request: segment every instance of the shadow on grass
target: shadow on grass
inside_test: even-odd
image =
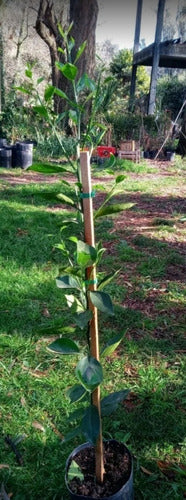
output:
[[[136,401],[130,409],[126,402],[120,405],[119,411],[110,418],[103,418],[103,431],[104,439],[114,438],[122,442],[129,432],[128,445],[134,456],[134,480],[135,498],[146,498],[157,499],[157,487],[160,494],[159,498],[168,498],[175,481],[175,476],[168,478],[162,475],[158,466],[158,460],[164,460],[171,455],[171,450],[177,449],[177,454],[182,444],[184,433],[184,416],[181,406],[181,400],[183,389],[181,384],[174,400],[174,394],[166,388],[162,390],[158,388],[150,389],[144,385],[143,391],[135,391]],[[1,437],[2,462],[11,467],[11,473],[8,469],[1,470],[1,479],[4,483],[7,492],[13,492],[15,500],[25,500],[29,499],[36,500],[67,500],[68,496],[64,480],[65,465],[67,457],[75,447],[84,440],[80,438],[63,445],[60,440],[49,426],[42,424],[46,432],[36,431],[30,424],[30,433],[28,426],[26,439],[17,446],[23,458],[23,467],[17,466],[15,456],[10,449],[5,446],[3,437]],[[181,499],[184,491],[184,477],[176,475],[179,497]],[[66,433],[69,425],[65,418],[58,426]],[[177,497],[172,494],[171,498]],[[140,468],[145,466],[146,470]],[[149,475],[146,471],[150,470]],[[140,475],[140,484],[138,482]]]

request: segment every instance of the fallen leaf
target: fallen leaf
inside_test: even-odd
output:
[[[24,397],[21,397],[21,401],[20,399],[21,403],[21,405],[24,407],[26,407],[26,401]]]
[[[34,421],[33,423],[32,421],[32,426],[36,429],[42,431],[40,432],[45,432],[45,429],[42,424],[41,425],[38,421]]]
[[[38,369],[34,370],[29,370],[29,374],[30,374],[35,377],[40,378],[45,377],[47,376],[49,371],[48,369],[43,371],[37,370]]]
[[[22,228],[17,228],[17,236],[21,236],[28,235],[28,231],[26,230],[20,229]]]
[[[0,464],[0,471],[2,469],[6,469],[4,468],[9,469],[9,465],[7,464]]]
[[[47,308],[44,308],[42,312],[42,315],[45,317],[50,317],[51,316]]]
[[[169,462],[159,461],[157,461],[157,464],[160,470],[164,475],[170,479],[174,479],[176,474],[174,468],[174,464]]]
[[[129,392],[128,396],[127,397],[124,401],[123,404],[126,408],[128,411],[132,411],[140,404],[140,400],[137,395],[133,392]]]
[[[153,472],[149,471],[149,470],[142,466],[140,466],[140,468],[142,471],[143,472],[148,475],[153,475]]]

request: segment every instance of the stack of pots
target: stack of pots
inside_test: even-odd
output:
[[[6,139],[2,138],[0,138],[0,167],[8,168],[12,168],[19,167],[23,169],[26,169],[32,165],[33,151],[33,141],[16,142],[14,145],[7,145],[7,143]]]

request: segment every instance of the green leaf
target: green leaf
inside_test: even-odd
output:
[[[57,68],[61,71],[66,78],[72,81],[74,81],[76,77],[77,71],[77,67],[71,63],[68,62],[64,64],[57,62],[56,63]]]
[[[41,77],[37,79],[37,85],[38,85],[44,81],[46,79],[43,77]]]
[[[85,409],[86,408],[82,407],[75,410],[76,411],[71,412],[68,418],[68,421],[72,422],[75,421],[82,419],[85,412]],[[82,398],[84,402],[84,400],[86,398]],[[86,391],[85,394],[88,394]]]
[[[77,365],[76,370],[76,374],[78,378],[81,383],[87,390],[92,391],[102,382],[103,378],[102,366],[101,365],[96,359],[90,356],[85,356],[87,357],[82,358]]]
[[[77,83],[76,88],[77,93],[79,93],[86,89],[90,89],[91,91],[91,96],[92,94],[92,93],[95,89],[95,82],[89,78],[89,77],[85,72],[81,77]]]
[[[68,307],[71,308],[71,312],[74,313],[79,313],[84,311],[84,308],[82,304],[78,299],[78,298],[73,295],[65,295],[65,296],[67,303]]]
[[[65,38],[65,33],[60,23],[58,23],[58,26],[57,24],[59,32],[63,39]]]
[[[62,167],[58,165],[43,164],[39,164],[35,163],[30,167],[29,171],[30,170],[34,171],[48,175],[49,174],[58,173],[62,173],[67,172],[66,168]]]
[[[34,111],[44,118],[47,119],[48,119],[48,114],[47,109],[43,106],[33,106]]]
[[[73,316],[75,323],[83,330],[87,325],[92,318],[92,312],[89,310],[82,312]]]
[[[112,302],[109,295],[107,293],[98,291],[90,291],[89,293],[90,299],[92,303],[96,308],[102,312],[112,316],[114,315]]]
[[[25,75],[29,78],[32,79],[32,71],[30,69],[26,69],[25,71]]]
[[[111,339],[109,341],[104,348],[101,354],[103,356],[110,356],[115,350],[118,347],[124,336],[125,332],[121,333],[123,334],[119,334]]]
[[[80,286],[79,280],[74,277],[75,276],[69,275],[64,275],[66,276],[59,277],[56,279],[56,283],[58,288],[73,288],[78,289],[82,288]]]
[[[98,286],[98,290],[100,291],[101,290],[107,285],[119,274],[120,270],[115,271],[117,272],[108,275],[104,277],[101,281]]]
[[[77,463],[73,460],[72,461],[68,469],[67,473],[68,481],[71,481],[75,477],[79,479],[79,481],[83,481],[84,480],[84,476],[80,468]]]
[[[66,393],[68,398],[69,398],[71,403],[73,403],[79,401],[83,398],[86,393],[86,392],[85,388],[81,385],[79,384],[77,384],[75,385],[69,389],[68,389]]]
[[[75,342],[70,339],[64,338],[60,338],[55,341],[51,343],[48,347],[49,350],[56,352],[60,354],[75,354],[79,353],[79,348]]]
[[[54,94],[55,88],[53,85],[48,85],[50,86],[46,87],[44,94],[44,98],[46,102],[51,99],[51,98]]]
[[[118,175],[115,180],[116,184],[118,184],[122,182],[126,179],[126,176],[124,175]]]
[[[63,99],[67,100],[68,102],[69,100],[69,99],[67,95],[61,90],[57,88],[55,88],[54,93]],[[57,66],[57,63],[56,64]]]
[[[75,64],[77,61],[80,57],[84,51],[86,47],[87,43],[85,40],[80,46],[77,51],[76,56],[74,62]]]
[[[89,267],[95,263],[97,258],[97,252],[95,248],[91,246],[80,240],[78,240],[77,243],[77,264],[82,267],[84,268]]]
[[[15,86],[17,87],[13,87],[14,89],[23,93],[30,95],[32,94],[30,90],[29,90],[24,87],[20,86]]]
[[[78,121],[77,112],[73,110],[69,110],[69,117],[76,126]]]
[[[86,409],[83,419],[81,424],[82,432],[88,440],[89,441],[94,445],[95,445],[100,431],[100,421],[99,414],[97,408],[93,405],[92,405]]]
[[[101,217],[107,215],[112,215],[121,211],[130,209],[133,205],[134,207],[134,203],[123,203],[119,204],[114,204],[107,206],[101,207],[103,208],[98,209],[94,216],[94,219],[96,219],[99,217]]]
[[[63,193],[59,193],[59,195],[58,193],[56,197],[58,198],[58,199],[63,201],[69,205],[74,206],[75,204],[73,200],[74,199],[72,199],[64,194]]]
[[[118,406],[127,396],[130,391],[127,388],[126,390],[122,390],[114,393],[109,394],[109,395],[102,399],[101,404],[101,412],[102,416],[107,416],[111,415],[114,411],[116,411]]]
[[[82,432],[81,426],[79,426],[73,429],[73,430],[66,434],[65,438],[62,441],[62,443],[65,443],[73,439],[77,436],[83,433]]]

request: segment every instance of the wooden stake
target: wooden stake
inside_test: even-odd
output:
[[[91,173],[89,152],[85,151],[80,153],[80,163],[82,187],[82,192],[89,196],[87,198],[83,198],[84,226],[84,230],[85,242],[89,245],[95,247],[95,239],[93,215],[93,206],[91,194],[92,193],[91,178]],[[103,445],[101,423],[100,393],[100,387],[98,387],[93,391],[92,398],[93,405],[97,407],[100,418],[100,433],[97,441],[95,453],[96,455],[96,478],[99,483],[103,482],[104,471],[103,456]],[[99,342],[98,323],[97,310],[89,300],[89,308],[92,312],[93,316],[90,322],[90,347],[91,355],[99,361]],[[96,291],[97,287],[96,282],[96,266],[92,266],[87,269],[87,280],[91,280],[93,282],[88,287],[89,290]]]

